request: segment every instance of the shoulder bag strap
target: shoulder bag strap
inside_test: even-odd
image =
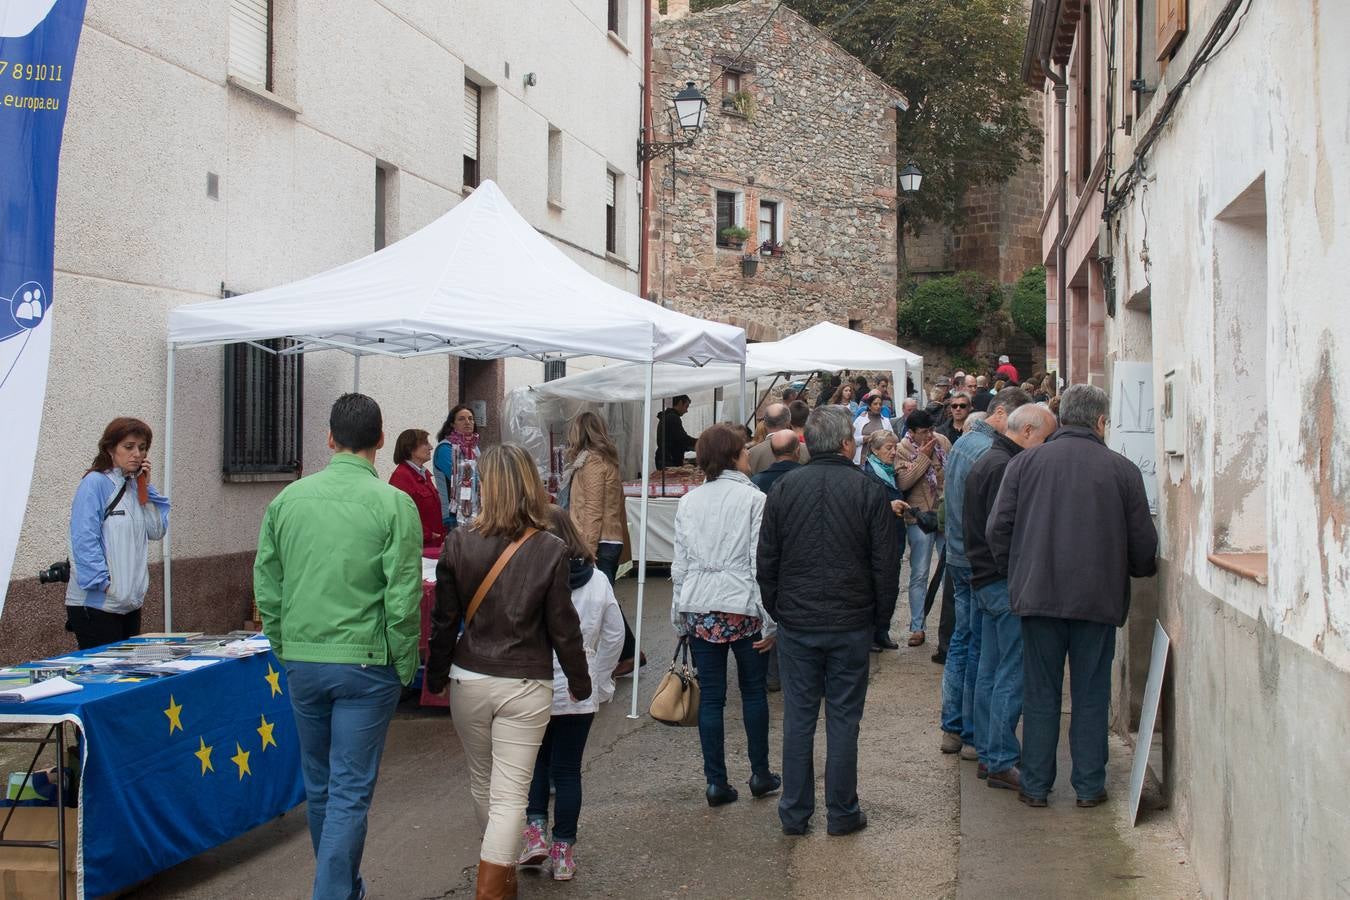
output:
[[[471,622],[486,595],[517,550],[539,530],[531,527],[526,529],[520,538],[508,545],[497,559],[474,594],[464,615],[465,627]]]
[[[102,520],[105,521],[109,518],[120,502],[126,491],[129,480],[124,478],[123,483],[103,513]]]

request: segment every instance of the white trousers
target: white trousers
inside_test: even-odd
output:
[[[468,679],[452,678],[449,693],[453,724],[463,746],[469,773],[470,788],[478,824],[483,834],[480,859],[502,865],[514,866],[521,850],[525,810],[536,758],[550,718],[553,693],[551,685],[528,679],[496,677]]]

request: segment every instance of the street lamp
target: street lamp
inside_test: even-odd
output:
[[[921,186],[923,175],[922,171],[914,162],[910,161],[899,172],[900,189],[904,195],[916,195]]]
[[[639,141],[639,159],[645,163],[677,148],[691,146],[705,122],[708,103],[706,96],[696,87],[694,81],[687,81],[685,86],[673,99],[672,104],[675,120],[684,136],[684,140],[658,141]]]

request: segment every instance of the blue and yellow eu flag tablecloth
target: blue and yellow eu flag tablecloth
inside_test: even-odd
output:
[[[227,659],[192,672],[132,682],[86,684],[81,691],[5,709],[0,721],[51,722],[61,720],[76,721],[84,735],[84,759],[80,797],[80,847],[77,860],[83,896],[97,896],[124,888],[235,837],[298,805],[304,798],[296,731],[283,668],[271,652],[240,659]]]

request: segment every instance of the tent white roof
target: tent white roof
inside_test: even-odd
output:
[[[740,363],[746,354],[743,329],[687,316],[645,301],[585,271],[524,220],[492,181],[486,181],[452,210],[415,233],[371,255],[299,281],[233,298],[176,307],[169,314],[169,344],[184,347],[289,337],[300,342],[293,352],[335,348],[352,352],[404,357],[429,353],[447,353],[470,358],[600,356],[636,362],[664,361],[697,367],[713,361]]]
[[[797,355],[819,360],[842,368],[872,370],[891,370],[898,393],[903,390],[905,375],[912,373],[916,389],[922,390],[923,357],[881,339],[829,322],[822,322],[772,344],[776,355],[789,357]]]
[[[519,390],[532,392],[538,397],[600,402],[638,401],[645,397],[645,367],[628,364],[618,364],[579,373]],[[714,363],[698,369],[662,363],[653,368],[653,394],[657,397],[670,397],[736,384],[741,376],[740,366]],[[749,380],[785,373],[802,373],[816,371],[836,371],[839,366],[808,359],[790,359],[779,356],[773,343],[758,343],[747,346],[745,376]]]

